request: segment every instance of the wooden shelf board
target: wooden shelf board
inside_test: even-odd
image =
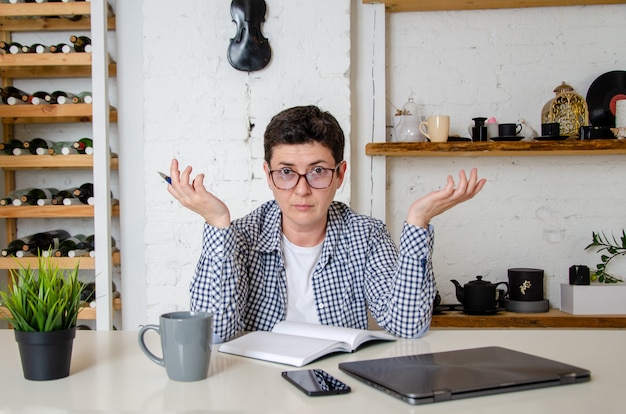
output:
[[[97,309],[85,306],[80,310],[78,317],[79,320],[91,320],[96,319]],[[122,307],[122,303],[120,298],[114,298],[112,301],[112,307],[114,311],[121,311]]]
[[[34,17],[28,16],[28,18],[20,17],[0,17],[0,31],[12,32],[41,31],[65,31],[82,30],[91,31],[91,18],[88,16],[83,16],[80,20],[74,21],[65,18],[45,17],[46,16]],[[107,20],[107,26],[109,30],[116,30],[116,20],[114,16],[110,16]],[[5,5],[0,5],[1,8]]]
[[[500,312],[494,315],[468,315],[461,312],[448,312],[438,315],[433,315],[431,328],[479,328],[563,328],[626,328],[626,315],[572,315],[556,309],[551,309],[547,312],[541,313],[526,313]]]
[[[92,60],[92,53],[31,53],[9,54],[4,53],[0,55],[0,67],[27,66],[91,66]]]
[[[94,217],[94,206],[88,205],[81,205],[59,206],[55,205],[39,206],[32,206],[0,206],[0,218],[53,218],[66,217],[77,218]],[[111,208],[111,212],[112,216],[119,216],[119,205],[113,205]]]
[[[0,107],[0,116],[3,124],[49,123],[65,123],[88,122],[92,122],[92,104],[78,104],[60,105],[56,104],[36,105],[25,104],[19,105],[8,105],[2,104]],[[110,122],[117,122],[117,112],[115,108],[111,108],[110,117]]]
[[[6,67],[0,67],[0,77],[7,78],[14,78],[26,79],[37,78],[64,78],[87,77],[91,77],[91,66],[8,66]],[[109,77],[116,77],[117,73],[116,63],[111,63],[109,66]]]
[[[78,262],[81,269],[95,269],[95,258],[87,256],[82,257],[70,258],[69,257],[51,258],[51,261],[60,268],[73,269]],[[24,257],[20,258],[12,257],[0,257],[0,269],[19,269],[23,266],[26,267],[37,268],[38,264],[38,257],[34,256]],[[120,264],[120,252],[117,251],[112,254],[112,262],[115,266]]]
[[[97,309],[86,306],[81,308],[79,312],[78,319],[81,320],[92,320],[96,318]],[[117,311],[121,311],[122,307],[122,303],[121,298],[115,298],[112,300],[113,310]],[[5,307],[0,307],[0,316],[7,315],[11,315]]]
[[[366,143],[366,155],[373,156],[402,156],[421,157],[444,156],[534,156],[622,154],[626,154],[626,140],[608,139],[592,140],[537,141],[529,142],[456,142],[434,143],[429,142],[393,143]]]
[[[462,10],[497,9],[543,7],[578,6],[587,5],[618,4],[626,3],[626,0],[523,0],[448,0],[363,0],[363,4],[384,3],[387,12],[443,11]]]
[[[53,168],[73,169],[78,168],[80,169],[93,167],[93,155],[79,154],[72,154],[70,155],[22,155],[18,156],[10,155],[0,155],[0,168],[7,170],[38,169]],[[111,169],[117,169],[119,165],[117,154],[111,154],[110,163]]]
[[[54,16],[61,15],[65,16],[74,15],[90,15],[91,10],[91,6],[90,2],[70,2],[68,3],[30,3],[8,4],[0,4],[0,16],[7,17],[32,16]]]

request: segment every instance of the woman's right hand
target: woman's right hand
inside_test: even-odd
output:
[[[219,199],[211,193],[207,191],[203,183],[204,178],[204,174],[199,174],[192,180],[189,178],[193,167],[187,166],[181,173],[179,170],[178,160],[173,159],[170,168],[170,178],[171,182],[168,188],[169,193],[181,203],[185,207],[195,212],[203,217],[208,224],[218,228],[225,228],[230,226],[230,213],[228,207]]]

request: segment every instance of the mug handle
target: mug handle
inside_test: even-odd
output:
[[[430,135],[426,132],[428,131],[422,128],[423,126],[427,128],[427,124],[429,124],[425,121],[421,121],[418,127],[418,128],[422,134],[426,136],[426,137],[430,139]]]
[[[523,126],[520,124],[516,124],[516,133],[514,134],[518,135],[522,130]]]
[[[504,285],[506,289],[505,290],[504,296],[507,297],[508,295],[509,288],[509,284],[508,283],[503,281],[504,282],[499,282],[496,284],[496,288],[499,285]]]
[[[160,336],[160,327],[157,325],[145,325],[138,331],[138,343],[140,348],[147,357],[152,361],[160,366],[164,366],[164,360],[158,357],[151,352],[147,347],[144,340],[145,333],[150,330],[155,330]]]

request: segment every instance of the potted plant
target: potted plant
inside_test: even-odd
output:
[[[606,272],[607,267],[610,262],[617,257],[626,255],[626,230],[622,230],[622,234],[619,240],[613,235],[609,238],[603,233],[592,232],[592,243],[588,245],[585,249],[595,248],[597,253],[602,252],[600,260],[602,261],[596,265],[596,269],[592,274],[592,280],[596,280],[601,283],[619,283],[624,281]]]
[[[0,291],[0,302],[8,311],[2,315],[13,327],[18,345],[25,379],[33,380],[46,380],[62,378],[69,375],[73,341],[79,312],[81,308],[81,292],[84,286],[78,279],[78,264],[72,269],[60,269],[51,258],[38,256],[38,269],[32,269],[21,264],[17,272],[12,273],[12,284],[4,291]]]

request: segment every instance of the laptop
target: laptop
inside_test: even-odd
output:
[[[412,404],[424,404],[531,389],[586,382],[590,380],[590,372],[585,369],[536,356],[496,346],[396,357],[339,363],[339,369],[373,387]]]

